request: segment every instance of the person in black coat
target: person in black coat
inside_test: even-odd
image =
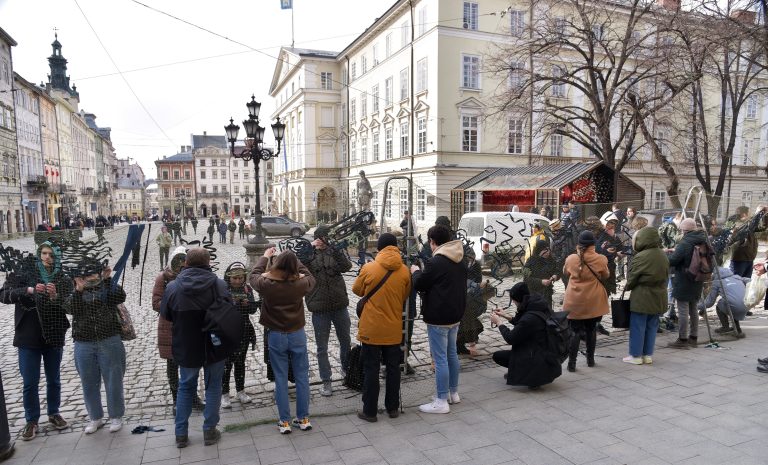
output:
[[[505,341],[511,345],[511,350],[503,350],[493,353],[492,358],[498,365],[509,368],[505,378],[508,385],[525,386],[534,389],[551,382],[562,374],[561,364],[553,357],[547,358],[547,338],[546,319],[550,313],[548,305],[539,294],[530,294],[526,283],[516,283],[510,291],[512,300],[516,305],[518,310],[515,316],[509,320],[514,326],[512,330],[503,324],[499,325],[499,330]],[[491,315],[491,322],[498,325],[503,317],[498,312]]]

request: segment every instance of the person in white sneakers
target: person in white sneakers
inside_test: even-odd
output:
[[[261,304],[255,300],[252,288],[246,283],[247,271],[244,264],[240,262],[234,262],[227,269],[224,276],[224,280],[227,284],[234,303],[241,315],[243,331],[237,351],[230,356],[225,363],[225,368],[222,387],[222,397],[221,404],[222,408],[231,408],[230,391],[230,379],[234,367],[235,384],[237,393],[235,398],[242,404],[246,404],[252,401],[245,391],[245,363],[249,345],[255,344],[256,338],[254,328],[249,316],[255,314]]]
[[[126,294],[120,285],[111,282],[111,269],[92,259],[86,259],[80,266],[74,279],[75,288],[70,298],[70,310],[72,314],[72,334],[74,342],[74,358],[77,371],[80,377],[83,390],[83,398],[90,421],[84,429],[85,434],[92,434],[104,425],[101,392],[101,383],[103,378],[106,393],[109,418],[109,432],[118,432],[122,427],[122,420],[125,410],[123,380],[126,368],[126,352],[120,335],[121,328],[118,316],[118,305],[126,301]]]
[[[443,225],[435,225],[428,230],[428,241],[434,256],[426,263],[423,272],[415,265],[411,267],[414,290],[423,293],[422,306],[423,320],[427,323],[430,351],[435,365],[436,385],[437,394],[433,402],[419,406],[420,411],[427,413],[450,413],[449,403],[459,403],[460,399],[458,391],[459,373],[460,368],[456,343],[459,324],[465,311],[468,269],[464,259],[463,243],[459,240],[451,240],[452,232]]]

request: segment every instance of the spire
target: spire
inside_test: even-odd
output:
[[[63,56],[61,51],[62,46],[58,39],[57,29],[54,27],[55,39],[52,43],[52,55],[48,59],[50,69],[49,82],[51,88],[62,90],[68,92],[71,96],[79,99],[79,95],[75,88],[70,87],[69,77],[67,75],[67,61]]]

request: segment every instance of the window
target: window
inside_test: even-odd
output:
[[[226,179],[227,177],[226,170],[220,170],[220,173],[221,179]]]
[[[425,221],[426,203],[426,191],[423,189],[417,189],[417,198],[416,213],[416,217],[417,221]]]
[[[367,71],[367,59],[365,55],[361,56],[361,74],[363,74],[364,75]]]
[[[191,188],[185,188],[185,196],[187,197],[191,197]]]
[[[654,194],[653,205],[654,203],[654,209],[665,209],[666,207],[666,197],[667,195],[665,191],[655,191]]]
[[[175,197],[179,197],[180,195],[180,190],[179,188],[175,188],[174,191],[174,195]]]
[[[235,194],[239,194],[239,187],[240,187],[239,185],[235,185],[234,188],[234,192]]]
[[[406,121],[400,124],[400,156],[404,157],[409,155],[409,123]]]
[[[427,124],[426,117],[419,117],[417,121],[417,153],[426,153],[427,139]]]
[[[509,12],[510,18],[510,26],[512,35],[518,37],[523,37],[525,30],[525,11],[521,10],[513,10]]]
[[[409,95],[408,96],[409,82],[409,75],[408,68],[405,68],[400,71],[400,100],[402,101],[408,99]]]
[[[201,188],[201,192],[202,194],[206,194],[207,192],[207,186],[205,185],[203,185],[199,188]]]
[[[428,69],[427,64],[427,58],[425,57],[417,62],[416,92],[422,92],[427,90],[427,75]]]
[[[361,114],[361,119],[363,119],[367,117],[367,94],[363,92],[363,93],[360,94]]]
[[[551,88],[553,97],[565,97],[565,85],[561,80],[565,73],[562,67],[558,66],[552,66],[552,77],[553,79]]]
[[[178,170],[174,170],[173,173],[173,179],[176,180],[180,180],[180,171]]]
[[[356,79],[357,75],[357,69],[356,62],[352,62],[351,65],[351,79],[354,80]]]
[[[555,18],[554,23],[554,30],[556,37],[561,38],[565,36],[567,25],[567,21],[563,18]],[[634,37],[634,32],[633,35]]]
[[[225,194],[227,193],[227,186],[225,185],[221,185],[221,192]]]
[[[373,57],[372,63],[372,67],[376,67],[379,63],[378,54],[378,44],[374,44],[372,48],[372,59]]]
[[[401,29],[401,48],[406,46],[409,42],[410,28],[410,21],[406,21],[402,24]]]
[[[391,56],[392,48],[391,44],[392,40],[392,35],[391,33],[386,35],[385,40],[385,58],[389,58]]]
[[[380,156],[379,139],[379,132],[373,132],[372,135],[373,138],[372,143],[372,158],[374,162],[379,160]]]
[[[418,36],[422,36],[426,32],[427,28],[427,7],[422,7],[418,12],[418,22],[419,20],[418,29]]]
[[[480,57],[463,55],[462,58],[463,64],[462,83],[462,87],[467,88],[476,89],[480,89],[479,80]]]
[[[399,191],[399,196],[400,204],[399,213],[400,217],[403,217],[405,213],[408,209],[408,188],[401,188]]]
[[[462,116],[462,151],[469,152],[478,152],[478,132],[479,116]]]
[[[389,191],[386,195],[385,212],[385,217],[391,218],[392,216],[392,198],[393,196],[392,189],[390,186]]]
[[[744,142],[744,146],[742,156],[742,166],[746,166],[750,164],[752,160],[752,141],[745,138]]]
[[[214,159],[212,160],[211,161],[211,166],[216,167],[217,165],[217,161],[219,160]]]
[[[518,89],[522,87],[524,83],[524,77],[525,63],[521,62],[514,62],[510,64],[510,71],[509,82],[510,88],[514,89]]]
[[[213,194],[218,194],[219,190],[218,189],[218,185],[214,185],[213,184],[212,189]]]
[[[463,2],[463,29],[476,30],[478,29],[478,4],[471,2]]]
[[[239,180],[239,172],[235,171],[234,173],[233,171],[233,179],[235,180]]]
[[[393,129],[390,127],[385,128],[385,159],[390,161],[393,157]]]
[[[332,90],[333,88],[333,74],[330,72],[321,72],[321,89],[326,90]]]
[[[350,110],[350,114],[349,116],[351,125],[355,125],[356,123],[356,101],[354,98],[350,100],[350,107],[349,105]]]
[[[249,185],[245,185],[244,188],[244,195],[249,195],[250,187]]]
[[[523,154],[523,119],[511,118],[509,119],[508,148],[508,154]]]
[[[361,155],[360,160],[361,164],[365,164],[368,163],[367,152],[367,141],[368,141],[367,137],[362,137],[361,140]]]
[[[750,95],[747,100],[747,113],[746,117],[749,119],[755,119],[757,114],[758,100],[758,95]]]
[[[243,179],[245,180],[249,179],[249,171],[243,171]]]
[[[199,162],[199,166],[206,166],[206,160],[204,159],[200,159]]]
[[[233,160],[232,162],[232,166],[234,167],[238,167],[238,160]]]
[[[217,175],[218,173],[218,171],[216,170],[212,170],[212,175],[211,179],[218,179]]]
[[[592,34],[593,38],[597,41],[601,41],[603,38],[604,33],[604,29],[603,25],[593,25],[592,28]]]
[[[191,172],[189,170],[185,170],[185,179],[187,180],[191,180]],[[130,177],[130,174],[127,176]]]
[[[356,144],[356,140],[351,138],[350,143],[350,165],[352,166],[357,165],[358,161],[357,156]]]
[[[371,91],[372,99],[372,113],[377,113],[379,110],[379,88],[378,84],[373,86]]]
[[[742,191],[742,206],[746,206],[751,208],[752,206],[752,192],[748,192],[744,191],[743,193]]]
[[[391,106],[393,101],[393,77],[390,77],[385,80],[385,107]]]
[[[464,191],[464,213],[468,213],[477,211],[477,191]],[[480,234],[482,234],[482,224],[479,228]]]
[[[552,134],[550,137],[550,156],[557,157],[563,157],[563,134]]]
[[[656,133],[657,135],[656,140],[659,150],[660,155],[664,157],[668,156],[668,148],[666,142],[667,138],[666,137],[666,130],[662,129],[657,129]]]
[[[373,193],[371,206],[372,204],[372,209],[374,213],[378,213],[380,208],[380,206],[379,191],[374,191]],[[353,189],[353,199],[354,197],[355,192]]]
[[[162,179],[164,180],[168,180],[169,178],[169,172],[167,170],[163,170],[162,175]]]

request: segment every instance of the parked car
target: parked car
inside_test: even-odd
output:
[[[648,210],[642,210],[638,211],[637,216],[645,218],[648,222],[649,226],[657,228],[661,226],[665,222],[670,221],[682,210],[678,209],[650,209]],[[693,216],[693,211],[689,209],[685,211],[688,216]]]
[[[266,236],[289,236],[298,237],[304,235],[309,230],[309,226],[302,222],[298,222],[283,216],[262,216],[262,228]]]

